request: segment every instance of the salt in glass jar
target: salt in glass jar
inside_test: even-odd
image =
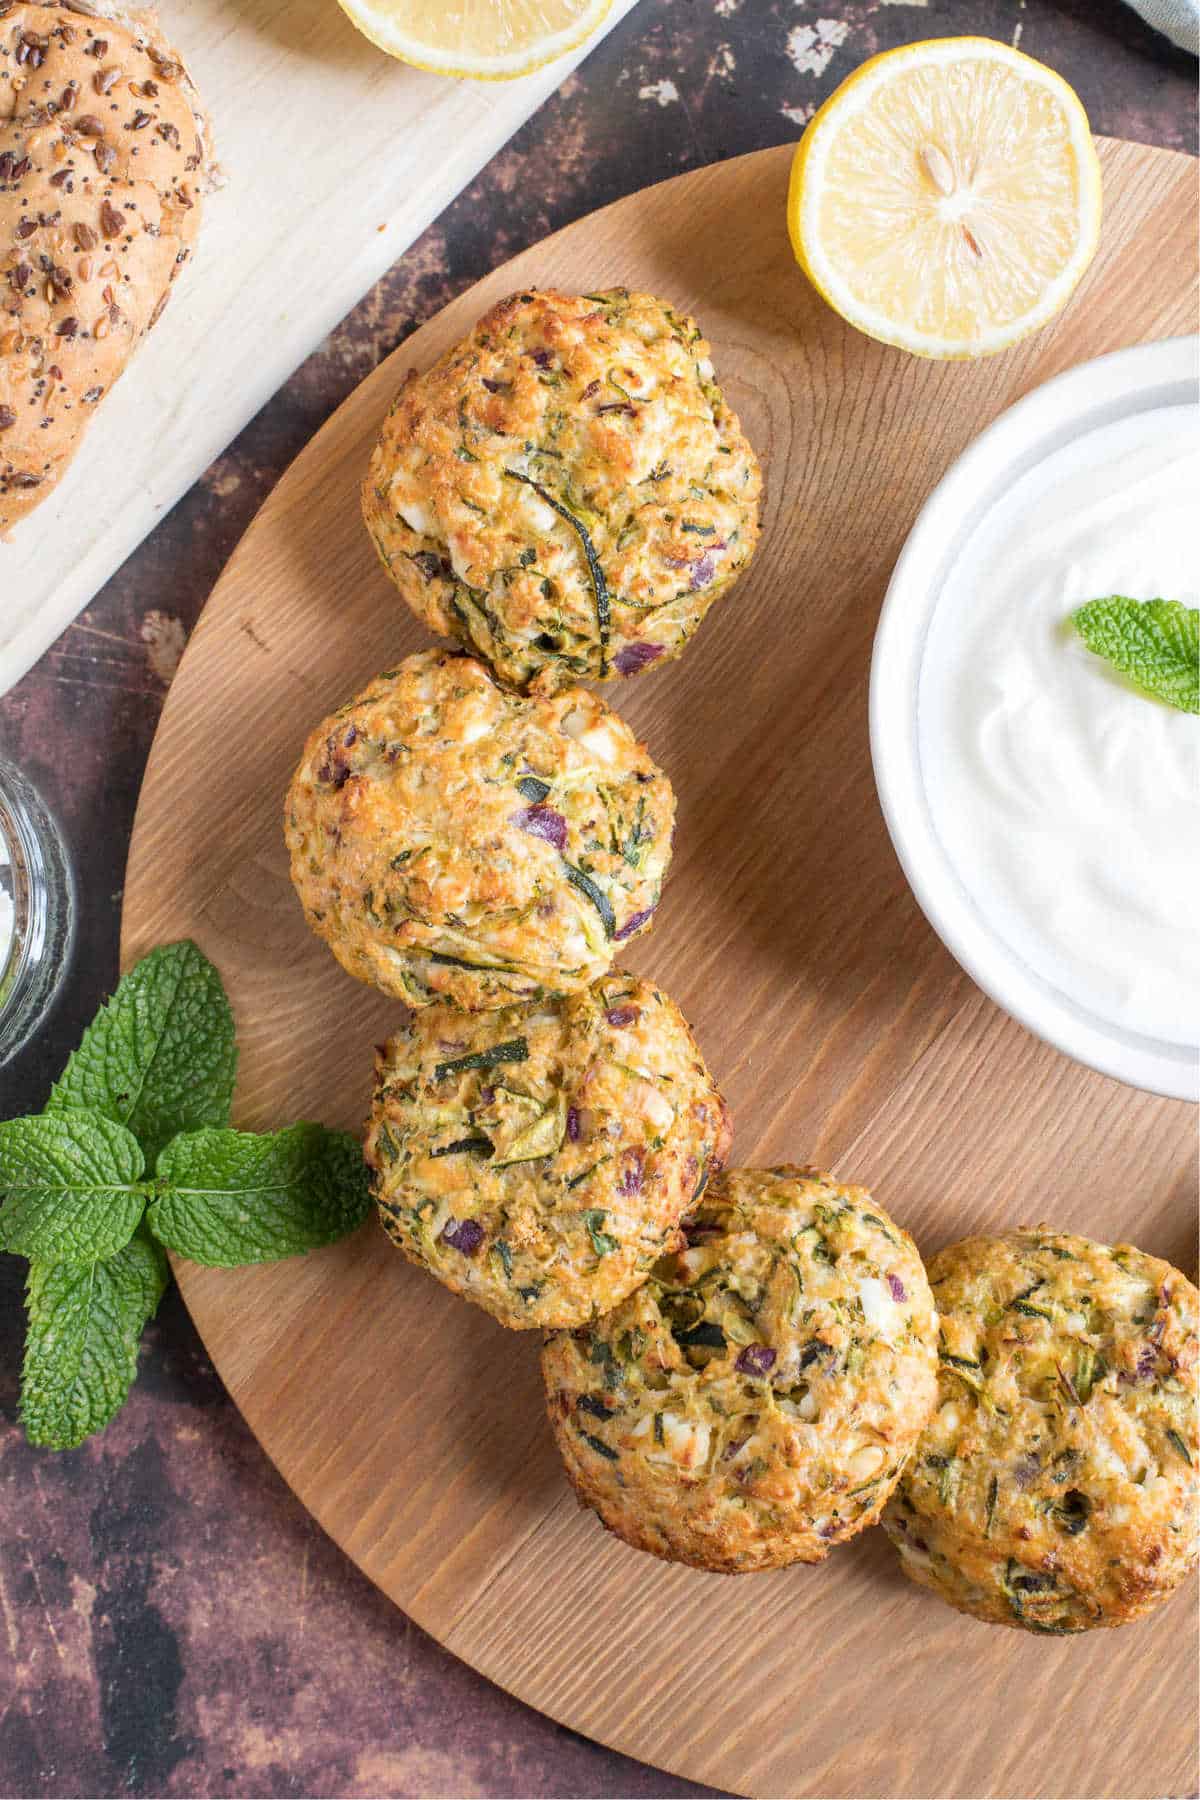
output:
[[[36,1032],[49,1011],[69,964],[74,935],[76,904],[73,878],[66,848],[58,828],[31,782],[10,763],[0,756],[0,1069],[12,1060]],[[0,1102],[3,1098],[3,1081],[0,1077]]]

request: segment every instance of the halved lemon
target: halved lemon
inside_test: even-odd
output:
[[[532,72],[580,45],[600,26],[610,9],[612,0],[340,0],[343,10],[366,37],[390,55],[422,68],[450,76],[490,80],[510,79]]]
[[[920,42],[874,57],[854,72],[816,113],[796,151],[787,204],[794,254],[820,293],[848,322],[875,338],[929,358],[969,358],[1001,351],[1051,319],[1065,303],[1094,256],[1102,209],[1100,170],[1085,111],[1073,89],[1057,73],[1005,44],[979,37]]]

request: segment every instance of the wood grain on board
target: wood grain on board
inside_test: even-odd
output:
[[[357,487],[386,403],[410,366],[425,367],[495,298],[522,285],[645,286],[696,312],[714,345],[718,372],[767,466],[766,536],[756,564],[678,663],[609,693],[671,775],[680,798],[675,861],[656,929],[627,959],[680,1000],[735,1111],[735,1162],[813,1159],[871,1185],[927,1252],[971,1230],[1039,1219],[1105,1239],[1125,1238],[1192,1268],[1194,1123],[1189,1107],[1134,1091],[1074,1065],[1003,1016],[958,969],[917,910],[889,846],[870,775],[865,702],[871,639],[890,569],[923,498],[954,457],[1005,406],[1052,374],[1103,351],[1192,328],[1195,317],[1194,163],[1171,153],[1104,143],[1107,222],[1098,259],[1061,320],[1015,352],[974,365],[911,360],[846,330],[793,268],[781,222],[790,153],[770,150],[663,183],[578,223],[499,270],[415,334],[337,413],[274,492],[216,588],[173,685],[147,772],[126,881],[123,961],[184,932],[197,938],[225,975],[243,1044],[236,1117],[250,1127],[310,1116],[358,1128],[369,1104],[372,1049],[396,1020],[396,1006],[351,981],[307,930],[289,885],[280,828],[281,796],[308,729],[383,666],[428,641],[393,596],[358,518]],[[372,1224],[353,1240],[303,1260],[247,1271],[176,1270],[211,1356],[258,1437],[307,1506],[354,1560],[424,1627],[485,1674],[576,1729],[668,1769],[742,1792],[839,1795],[1147,1795],[1186,1791],[1196,1757],[1194,1592],[1122,1635],[1051,1641],[964,1620],[904,1581],[880,1532],[869,1532],[819,1566],[730,1580],[663,1565],[612,1540],[570,1497],[542,1416],[536,1340],[505,1331],[403,1262]]]

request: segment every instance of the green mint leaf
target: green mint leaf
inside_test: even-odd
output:
[[[26,1293],[28,1320],[19,1410],[30,1443],[54,1449],[71,1449],[108,1423],[125,1400],[136,1375],[138,1346],[142,1330],[157,1308],[169,1278],[165,1253],[141,1228],[127,1244],[109,1259],[83,1264],[34,1261],[29,1270]]]
[[[1072,622],[1089,649],[1109,662],[1137,686],[1179,710],[1200,714],[1200,609],[1185,607],[1181,602],[1161,599],[1142,601],[1116,595],[1088,602],[1072,613]]]
[[[151,1167],[165,1144],[178,1132],[228,1124],[237,1061],[232,1014],[218,972],[193,942],[186,940],[154,949],[123,977],[111,998],[90,1025],[51,1094],[46,1111],[88,1106],[127,1126],[139,1140]]]
[[[176,1138],[160,1155],[155,1172],[165,1191],[148,1208],[147,1222],[154,1235],[169,1248],[198,1263],[226,1267],[276,1260],[330,1243],[356,1229],[370,1210],[369,1175],[358,1143],[350,1134],[303,1122],[270,1135],[208,1129]]]
[[[0,1247],[36,1260],[82,1264],[113,1255],[128,1243],[146,1207],[147,1187],[141,1180],[146,1166],[136,1138],[123,1126],[92,1110],[71,1109],[0,1122]]]

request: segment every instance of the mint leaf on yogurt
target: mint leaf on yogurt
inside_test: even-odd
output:
[[[1090,651],[1102,657],[1143,691],[1182,711],[1200,714],[1200,609],[1185,607],[1181,602],[1159,598],[1143,601],[1115,595],[1090,601],[1073,612],[1072,623]]]
[[[306,1121],[269,1135],[211,1129],[176,1137],[159,1158],[155,1172],[162,1191],[148,1209],[147,1224],[160,1243],[191,1260],[208,1266],[233,1267],[281,1259],[331,1243],[357,1228],[367,1215],[371,1201],[368,1172],[359,1143],[352,1135]]]
[[[179,1132],[228,1124],[237,1060],[232,1013],[218,972],[193,942],[185,940],[154,949],[123,977],[113,995],[88,1028],[51,1093],[46,1110],[55,1113],[66,1107],[89,1107],[128,1127],[138,1139],[151,1167],[164,1146]]]
[[[136,1139],[125,1127],[88,1109],[66,1109],[57,1113],[23,1117],[0,1123],[0,1248],[37,1260],[84,1264],[115,1254],[129,1242],[141,1218],[148,1196],[143,1155]]]

